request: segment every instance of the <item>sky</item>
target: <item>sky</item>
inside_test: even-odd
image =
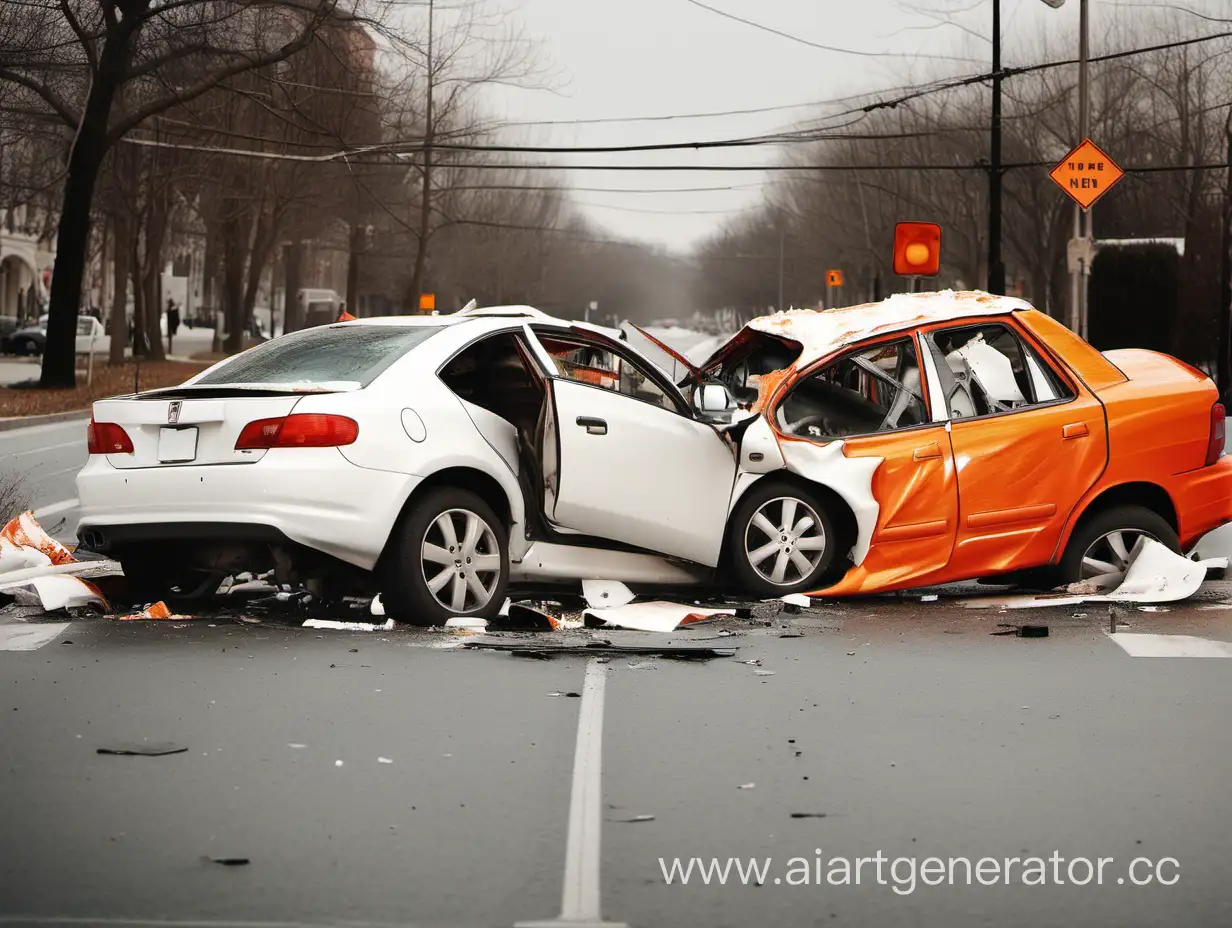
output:
[[[868,57],[818,49],[725,18],[684,0],[510,0],[510,15],[535,41],[545,74],[538,79],[555,89],[488,88],[483,107],[494,117],[512,122],[677,117],[652,121],[509,127],[503,137],[525,144],[563,146],[645,144],[743,137],[777,131],[827,110],[807,107],[709,118],[679,118],[682,114],[780,107],[899,87],[939,77],[977,73],[989,68],[992,0],[704,0],[710,6],[818,44],[864,52],[891,52],[891,57]],[[612,233],[683,253],[756,204],[767,176],[764,172],[571,170],[563,173],[587,215]],[[1053,10],[1038,0],[1001,0],[1005,64],[1026,63],[1027,39],[1047,31],[1061,49],[1070,38],[1077,53],[1078,0]],[[763,165],[780,160],[782,147],[628,154],[553,155],[558,164]],[[1109,3],[1092,4],[1093,37],[1101,15],[1117,15]],[[920,9],[952,14],[960,25],[938,24]],[[958,60],[933,60],[923,55],[949,56]],[[684,192],[679,188],[730,188]]]

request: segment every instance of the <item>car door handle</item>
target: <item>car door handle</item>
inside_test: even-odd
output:
[[[1063,439],[1066,440],[1089,436],[1089,429],[1086,423],[1080,422],[1064,425],[1062,431]]]
[[[588,434],[597,435],[603,435],[607,434],[607,424],[605,420],[600,418],[583,416],[578,416],[575,423],[580,427],[586,428]]]
[[[942,454],[939,443],[934,442],[918,448],[914,450],[913,459],[919,461],[941,458]]]

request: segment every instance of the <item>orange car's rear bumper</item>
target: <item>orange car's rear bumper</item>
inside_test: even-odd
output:
[[[1183,549],[1188,550],[1202,535],[1219,526],[1232,521],[1232,455],[1224,455],[1214,465],[1175,475],[1169,488],[1178,516],[1180,541]]]

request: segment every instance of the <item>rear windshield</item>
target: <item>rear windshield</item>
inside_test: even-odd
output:
[[[278,384],[347,383],[365,387],[394,362],[438,331],[440,326],[375,326],[350,323],[344,325],[307,330],[278,338],[249,350],[223,366],[200,377],[194,384]]]

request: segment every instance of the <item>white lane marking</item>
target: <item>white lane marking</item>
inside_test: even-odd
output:
[[[69,448],[75,448],[80,447],[85,443],[85,439],[83,438],[75,441],[37,447],[22,451],[12,452],[9,456],[16,458],[29,455],[54,451]]]
[[[21,622],[13,624],[0,624],[0,651],[34,651],[49,643],[69,627],[69,623],[30,623]]]
[[[74,509],[79,507],[79,500],[77,497],[52,503],[47,505],[33,510],[33,514],[36,519],[41,519]]]
[[[18,427],[5,430],[8,436],[15,437],[23,437],[55,431],[66,430],[73,428],[78,428],[91,420],[88,411],[82,417],[55,423],[46,423],[37,425]]]
[[[49,473],[41,473],[33,479],[33,483],[41,483],[47,480],[57,477],[72,473],[74,474],[78,472],[85,466],[85,461],[71,467]]]
[[[568,826],[561,914],[555,919],[518,922],[516,928],[626,928],[618,923],[604,922],[601,917],[600,900],[600,877],[602,802],[601,781],[602,759],[602,727],[606,665],[592,659],[586,667],[579,713]]]
[[[1194,636],[1118,632],[1105,635],[1118,645],[1132,657],[1222,658],[1232,658],[1232,642],[1206,639]]]

